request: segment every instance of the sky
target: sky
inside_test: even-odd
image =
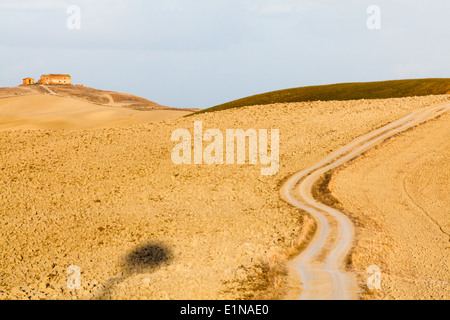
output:
[[[416,78],[450,78],[450,1],[446,0],[174,0],[0,0],[0,87],[11,87],[20,84],[25,77],[39,78],[41,74],[58,73],[71,74],[73,83],[96,88],[134,94],[167,106],[186,108],[205,108],[259,93],[295,87],[347,82],[358,82]]]

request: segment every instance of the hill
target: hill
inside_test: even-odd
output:
[[[339,102],[313,102],[311,108],[304,108],[309,103],[275,104],[263,112],[257,106],[198,116],[196,120],[204,120],[204,129],[217,129],[223,133],[230,128],[282,128],[280,139],[280,172],[274,176],[261,176],[262,165],[176,165],[171,160],[171,151],[176,144],[170,138],[175,129],[193,127],[192,118],[185,118],[135,127],[127,126],[95,130],[51,131],[0,131],[0,240],[0,299],[94,300],[98,299],[187,300],[256,300],[278,298],[278,292],[294,291],[290,299],[298,298],[302,289],[302,281],[291,274],[292,281],[287,279],[283,262],[307,245],[306,239],[314,223],[312,218],[283,201],[280,196],[280,186],[286,177],[321,160],[331,153],[359,137],[425,106],[447,101],[447,95],[412,98]],[[357,260],[358,256],[352,254],[348,268],[353,270],[364,263],[363,276],[368,265],[378,262],[379,255],[369,256],[371,252],[391,253],[396,247],[386,247],[384,243],[390,244],[390,233],[381,242],[371,240],[384,235],[379,228],[393,219],[402,219],[391,211],[385,220],[369,220],[363,215],[357,226],[367,226],[371,237],[363,239],[366,246],[373,246],[374,251],[367,251],[367,260]],[[409,262],[421,261],[414,273],[405,280],[414,285],[414,275],[437,269],[436,258],[426,258],[432,252],[417,246],[411,259],[404,260],[399,273],[383,275],[386,280],[401,276],[412,266]],[[8,109],[15,112],[19,99],[50,99],[55,101],[54,108],[63,108],[56,100],[67,100],[80,109],[81,102],[71,99],[45,95],[0,99],[1,104],[11,99]],[[82,290],[68,290],[67,285],[67,267],[75,264],[82,272]],[[424,214],[417,212],[415,231],[403,244],[423,243],[421,228]],[[48,113],[51,102],[25,101],[20,108],[43,106],[42,114]],[[145,112],[93,105],[111,112],[117,110],[151,115],[160,111]],[[401,206],[409,199],[402,196],[396,203],[381,201],[380,207]],[[395,169],[387,175],[409,172],[416,166]],[[390,270],[390,260],[380,260],[382,270]],[[370,208],[360,207],[361,214],[371,214]],[[427,286],[436,286],[432,279],[425,277]],[[438,192],[445,200],[447,188]],[[71,114],[70,119],[78,120],[82,116]],[[444,286],[441,296],[449,298]],[[439,181],[447,177],[441,173]],[[409,293],[416,293],[412,285]],[[437,229],[433,241],[439,236]],[[445,266],[441,271],[446,276]]]
[[[47,87],[58,95],[65,97],[67,97],[89,101],[89,102],[104,105],[111,105],[140,110],[154,110],[156,109],[161,110],[165,109],[166,110],[175,109],[165,106],[159,105],[159,104],[141,97],[136,96],[129,94],[122,93],[111,91],[100,90],[88,87],[69,86],[61,85],[47,85]]]
[[[0,99],[0,131],[21,130],[49,130],[72,129],[106,128],[123,127],[178,118],[188,114],[191,112],[180,110],[170,109],[166,110],[162,109],[154,109],[151,111],[142,111],[118,106],[102,105],[83,100],[70,98],[48,94],[25,94],[27,95],[17,96]]]
[[[142,111],[161,110],[169,110],[198,111],[198,109],[179,109],[161,105],[155,102],[134,95],[110,91],[99,90],[94,88],[68,85],[48,85],[44,86],[36,85],[29,85],[27,86],[21,86],[10,88],[0,88],[0,98],[8,98],[22,96],[50,94],[62,97],[75,99],[104,106],[111,106],[120,107]]]
[[[423,79],[397,80],[377,82],[353,83],[349,83],[303,87],[276,91],[252,96],[233,101],[194,113],[196,114],[219,111],[234,108],[256,105],[263,105],[277,103],[284,103],[314,101],[331,101],[335,100],[339,101],[348,100],[373,99],[377,99],[400,98],[416,96],[438,95],[450,93],[450,78],[444,78],[440,79]]]

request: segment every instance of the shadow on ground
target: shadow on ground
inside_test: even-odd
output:
[[[127,254],[124,257],[121,263],[121,276],[109,279],[101,293],[94,299],[99,300],[110,300],[112,297],[112,292],[115,287],[128,278],[137,274],[146,273],[150,273],[155,271],[162,266],[170,263],[173,259],[173,255],[171,249],[163,243],[159,242],[149,242],[137,247]]]

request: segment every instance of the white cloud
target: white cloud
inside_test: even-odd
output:
[[[162,8],[163,11],[176,11],[181,10],[183,9],[181,5],[180,5],[178,1],[172,1],[166,0],[163,5]]]
[[[297,0],[282,0],[274,1],[248,0],[244,0],[242,5],[246,6],[248,11],[255,13],[264,15],[281,14],[285,14],[301,12],[305,11],[314,7],[319,7],[323,5],[320,2],[308,0],[303,1]]]
[[[71,4],[65,1],[49,0],[35,0],[33,1],[9,1],[5,3],[0,3],[0,10],[31,10],[52,9],[56,9],[65,8]]]
[[[259,13],[266,14],[289,13],[296,12],[304,10],[303,9],[303,8],[297,5],[291,4],[273,4],[275,5],[270,5],[264,6],[259,9]]]
[[[395,79],[420,78],[425,78],[430,76],[428,75],[437,75],[442,74],[443,77],[447,77],[449,75],[445,71],[448,67],[446,69],[445,63],[441,64],[442,65],[437,65],[432,62],[420,61],[415,62],[396,64],[392,69],[392,73]]]
[[[164,104],[176,106],[209,106],[251,94],[302,85],[414,77],[448,77],[450,70],[448,37],[450,0],[376,0],[150,0],[0,0],[0,54],[8,64],[0,64],[0,85],[8,84],[15,85],[18,79],[27,75],[61,71],[71,73],[83,82],[109,89],[139,93]],[[377,3],[382,9],[382,31],[370,33],[366,27],[366,7]],[[66,9],[70,5],[78,5],[81,9],[81,30],[68,30],[66,23],[68,16]]]

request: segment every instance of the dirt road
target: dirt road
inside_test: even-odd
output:
[[[274,299],[290,289],[285,283],[284,262],[307,231],[305,215],[279,198],[280,181],[295,173],[295,169],[308,168],[338,149],[363,135],[421,108],[449,100],[447,96],[414,97],[398,99],[341,101],[279,104],[239,108],[159,122],[147,122],[138,126],[119,126],[101,111],[120,111],[120,108],[104,107],[49,95],[30,95],[13,99],[0,99],[0,110],[5,118],[5,126],[27,127],[26,131],[9,129],[0,132],[0,299],[57,299],[93,299],[104,293],[112,299],[151,300],[213,300]],[[171,151],[176,144],[170,138],[174,130],[182,128],[192,129],[194,120],[203,121],[203,129],[217,129],[223,132],[230,128],[247,130],[253,128],[280,129],[280,174],[270,177],[261,177],[261,166],[175,165],[170,160]],[[130,275],[127,257],[134,256],[137,248],[155,242],[170,248],[173,259],[160,267]],[[30,123],[13,123],[10,118],[27,115],[35,123],[35,116],[47,121],[63,117],[84,127],[100,120],[106,128],[66,130],[30,130]],[[82,271],[82,290],[69,290],[67,268],[77,265]],[[292,299],[299,298],[301,291],[299,277],[292,276]],[[54,128],[56,123],[44,124],[46,128]],[[416,190],[407,181],[408,192]],[[49,86],[54,90],[66,88]],[[114,95],[115,102],[123,102]],[[383,289],[385,284],[383,267]]]
[[[41,85],[39,86],[48,92],[48,94],[58,96],[60,95],[57,94],[52,90],[48,87],[44,85]]]
[[[300,299],[305,300],[310,299],[315,300],[328,299],[339,300],[358,299],[358,288],[354,275],[344,271],[344,263],[352,247],[354,232],[353,224],[349,218],[337,210],[320,203],[312,197],[312,188],[321,176],[330,170],[342,165],[400,132],[404,131],[423,122],[436,117],[450,110],[450,103],[445,103],[418,110],[390,124],[357,139],[337,151],[315,165],[291,177],[283,186],[281,192],[283,198],[291,204],[309,213],[316,219],[318,227],[315,237],[309,246],[298,258],[293,261],[293,266],[298,270],[303,286],[303,292]]]
[[[351,254],[351,270],[357,277],[359,286],[363,288],[362,298],[369,300],[450,300],[450,200],[448,193],[450,186],[450,112],[440,117],[400,135],[369,152],[334,172],[328,186],[329,190],[355,224],[356,233]],[[368,290],[363,287],[368,278],[367,267],[377,265],[381,273],[379,290]]]

